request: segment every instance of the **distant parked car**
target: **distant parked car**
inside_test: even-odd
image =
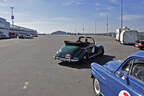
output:
[[[93,81],[93,86],[94,92],[96,96],[144,96],[144,51],[139,51],[141,52],[137,52],[129,56],[126,60],[122,61],[111,61],[102,66],[96,63],[92,63],[91,66],[91,70]]]
[[[6,38],[5,34],[0,34],[0,39],[5,39]]]
[[[30,34],[19,34],[19,38],[22,39],[32,39],[34,37]]]
[[[34,37],[30,34],[25,34],[24,37],[24,39],[32,39]]]
[[[0,39],[8,39],[8,37],[6,33],[2,32],[0,32]]]
[[[101,45],[95,44],[95,42],[93,38],[91,37],[85,37],[81,36],[76,42],[68,41],[64,41],[65,43],[66,44],[62,46],[57,52],[55,58],[57,60],[72,62],[84,61],[97,56],[105,54],[104,53],[104,47]]]
[[[140,49],[144,49],[144,40],[140,40],[136,41],[137,43],[135,45],[135,47],[138,47]]]
[[[19,39],[24,39],[24,34],[18,34]]]

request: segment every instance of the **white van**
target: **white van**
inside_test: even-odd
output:
[[[116,29],[116,40],[119,41],[120,41],[120,39],[121,29],[119,28],[120,29]]]
[[[138,39],[138,31],[134,30],[123,30],[120,35],[120,43],[125,44],[135,44]]]

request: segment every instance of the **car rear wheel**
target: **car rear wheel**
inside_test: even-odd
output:
[[[93,88],[95,96],[101,96],[100,93],[100,89],[99,82],[95,77],[93,80]]]
[[[87,56],[85,54],[83,57],[84,60],[87,60]]]
[[[88,60],[88,54],[86,52],[84,56],[83,54],[83,60]]]
[[[86,52],[86,54],[82,56],[81,62],[85,62],[84,63],[88,61],[88,54]]]

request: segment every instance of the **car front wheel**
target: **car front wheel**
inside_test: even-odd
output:
[[[95,96],[101,96],[100,93],[100,89],[99,82],[95,77],[93,80],[93,88]]]
[[[141,47],[138,49],[143,50],[143,48]]]

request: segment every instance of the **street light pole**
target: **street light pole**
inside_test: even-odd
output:
[[[96,36],[97,28],[96,19],[95,21],[95,34]]]
[[[123,24],[123,0],[121,0],[121,30],[122,32]]]
[[[11,9],[11,17],[12,23],[12,27],[14,27],[14,14],[13,13],[14,7],[10,7]]]

